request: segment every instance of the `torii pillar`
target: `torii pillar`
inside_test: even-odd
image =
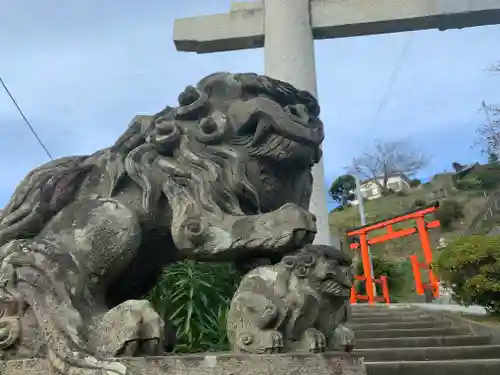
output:
[[[315,64],[314,41],[311,22],[310,5],[310,0],[264,0],[265,9],[264,17],[265,42],[264,46],[265,58],[265,75],[290,83],[296,87],[308,91],[317,98],[317,82]],[[331,244],[326,197],[327,195],[325,187],[323,157],[313,168],[313,184],[309,210],[317,216],[316,222],[318,231],[314,243],[329,245]]]
[[[438,28],[442,30],[494,24],[500,24],[500,0],[283,0],[261,0],[261,1],[233,3],[229,14],[220,14],[176,20],[174,28],[174,42],[179,51],[207,53],[265,47],[265,75],[288,82],[300,89],[306,90],[317,97],[317,84],[314,51],[314,39],[326,39]],[[323,163],[322,159],[313,169],[314,180],[310,208],[317,218],[318,233],[314,242],[320,244],[331,244],[329,229]]]

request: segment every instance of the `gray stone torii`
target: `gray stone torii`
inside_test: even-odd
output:
[[[177,50],[189,52],[207,53],[265,47],[265,74],[274,78],[289,82],[298,88],[307,90],[317,97],[314,46],[314,39],[326,39],[430,29],[444,30],[496,24],[500,24],[500,0],[263,0],[252,2],[242,2],[232,3],[229,14],[218,14],[192,18],[179,19],[175,21],[174,39]],[[313,170],[314,182],[310,209],[317,217],[318,232],[315,243],[331,244],[329,230],[323,165],[322,160]]]

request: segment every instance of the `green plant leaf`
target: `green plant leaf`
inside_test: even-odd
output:
[[[199,263],[192,261],[184,261],[169,266],[163,273],[161,279],[147,297],[163,317],[175,326],[178,337],[178,344],[175,349],[176,352],[193,352],[223,350],[228,350],[225,315],[233,295],[240,281],[241,277],[230,264],[218,263]]]

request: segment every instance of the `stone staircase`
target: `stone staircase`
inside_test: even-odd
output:
[[[372,306],[364,305],[353,305],[352,326],[356,336],[356,346],[355,353],[364,357],[368,375],[500,375],[500,343],[496,343],[492,336],[483,336],[475,335],[467,328],[455,326],[434,313],[426,312],[414,307],[406,307],[379,305]]]

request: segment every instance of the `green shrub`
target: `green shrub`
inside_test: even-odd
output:
[[[497,188],[500,184],[500,169],[497,167],[490,167],[478,171],[478,172],[474,173],[474,177],[479,183],[483,189],[488,190],[493,190]]]
[[[403,278],[405,285],[404,286],[407,290],[409,286],[413,291],[414,287],[414,278],[412,264],[410,259],[402,259],[397,262],[396,265],[397,268],[399,273]]]
[[[460,190],[474,190],[482,188],[482,182],[479,180],[473,177],[467,177],[467,178],[460,180],[456,181],[455,183],[455,187]]]
[[[476,304],[484,307],[492,313],[500,313],[500,236],[484,236],[476,235],[457,239],[441,251],[435,267],[440,278],[447,286],[453,290],[455,300],[460,303],[466,305]]]
[[[375,276],[378,280],[382,276],[387,276],[389,292],[391,297],[394,295],[399,294],[403,287],[404,281],[404,276],[398,264],[383,256],[372,256],[373,268]],[[361,257],[356,265],[357,275],[363,275],[363,265]],[[357,289],[358,293],[362,294],[366,294],[365,283],[359,281]],[[382,295],[381,285],[377,284],[377,294]]]
[[[177,335],[176,352],[224,351],[229,349],[226,331],[226,316],[229,305],[242,276],[230,264],[220,263],[208,263],[189,261],[183,261],[172,265],[165,269],[160,281],[147,297],[161,316],[166,320],[170,321],[176,329]]]
[[[399,190],[401,191],[397,191],[396,190],[395,195],[399,197],[404,197],[408,195],[408,193],[404,190]]]
[[[440,220],[441,226],[444,230],[448,230],[452,228],[453,221],[460,219],[464,217],[463,208],[462,204],[460,202],[453,200],[445,200],[438,209],[435,214],[436,219]]]
[[[413,188],[417,187],[421,185],[421,180],[416,178],[411,180],[409,185]]]
[[[330,212],[341,212],[345,211],[345,207],[344,206],[340,206],[340,205],[336,207]]]

